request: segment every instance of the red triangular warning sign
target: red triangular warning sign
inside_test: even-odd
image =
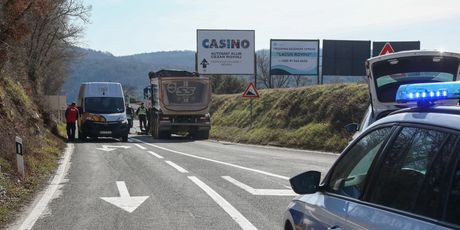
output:
[[[379,54],[380,55],[385,55],[390,53],[394,53],[395,52],[393,48],[389,42],[385,43],[385,44]]]
[[[258,92],[254,84],[252,83],[251,82],[244,92],[242,96],[244,98],[258,98],[259,96]]]

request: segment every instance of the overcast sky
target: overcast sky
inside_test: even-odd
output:
[[[85,0],[86,4],[92,5],[91,23],[86,26],[86,31],[81,46],[92,49],[110,52],[117,56],[158,51],[183,50],[196,50],[196,29],[249,29],[256,31],[256,49],[268,49],[270,38],[279,39],[330,39],[383,41],[392,40],[421,40],[422,49],[434,49],[460,52],[460,0],[302,0],[141,0]]]

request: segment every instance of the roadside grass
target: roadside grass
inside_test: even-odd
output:
[[[50,175],[54,172],[58,165],[58,160],[62,152],[63,147],[63,143],[48,131],[36,138],[40,139],[40,146],[32,149],[26,149],[24,156],[26,172],[25,171],[26,176],[21,179],[16,170],[16,166],[10,162],[3,158],[0,158],[0,164],[2,173],[0,175],[0,225],[3,226],[12,220],[15,214],[20,208],[23,205],[32,199],[35,192],[42,188],[49,179]]]
[[[352,136],[342,128],[347,124],[354,122],[359,123],[368,105],[368,95],[367,86],[362,84],[338,84],[336,85],[326,85],[314,86],[292,89],[277,89],[261,90],[259,99],[253,99],[253,117],[251,123],[250,100],[241,98],[241,95],[214,95],[211,107],[212,121],[211,138],[236,142],[299,148],[306,149],[340,152],[346,145]]]
[[[66,124],[62,122],[61,122],[57,124],[58,134],[60,137],[66,139],[67,137],[67,135]]]

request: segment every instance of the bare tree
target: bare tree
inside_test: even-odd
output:
[[[82,0],[46,0],[47,2],[44,7],[48,8],[48,13],[32,15],[30,19],[32,24],[31,37],[25,45],[26,49],[26,61],[28,76],[35,87],[35,93],[42,93],[46,91],[45,85],[51,84],[50,81],[56,81],[57,85],[63,82],[66,75],[65,71],[61,71],[60,75],[56,75],[52,68],[61,65],[65,65],[74,58],[71,48],[80,37],[82,31],[82,27],[76,23],[77,19],[87,24],[89,15],[90,7],[85,6]]]
[[[275,88],[283,88],[288,86],[290,82],[291,78],[291,76],[289,75],[272,75],[271,78],[272,84],[274,87]]]
[[[294,81],[297,88],[298,87],[303,86],[302,81],[301,81],[303,76],[299,75],[294,75],[296,76],[293,76]]]
[[[34,6],[34,0],[0,0],[0,70],[9,59],[11,53],[13,53],[19,43],[30,35],[30,29],[26,20],[27,16],[30,15]]]
[[[272,79],[270,75],[270,62],[269,51],[267,50],[261,50],[256,53],[257,72],[257,81],[262,82],[266,88],[273,88]]]
[[[268,88],[282,88],[288,86],[288,85],[290,81],[290,76],[286,75],[270,75],[270,54],[269,50],[262,50],[258,51],[256,56],[257,68],[257,80],[258,82],[262,82],[265,87]]]

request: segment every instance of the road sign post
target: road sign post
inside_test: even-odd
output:
[[[23,147],[22,139],[21,138],[16,136],[15,141],[16,146],[16,150],[17,168],[19,173],[23,178],[25,175],[24,161],[23,154],[24,154]]]
[[[242,96],[244,98],[249,98],[250,100],[250,126],[252,129],[253,119],[253,101],[251,101],[255,98],[259,98],[259,94],[254,84],[255,83],[250,83],[244,92]]]

